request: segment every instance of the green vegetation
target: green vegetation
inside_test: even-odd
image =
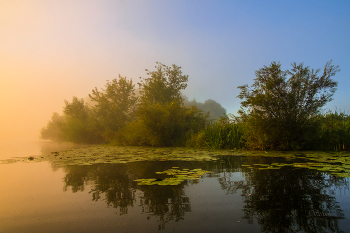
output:
[[[188,180],[196,180],[198,179],[205,174],[210,173],[214,173],[211,171],[206,171],[199,168],[200,169],[192,169],[194,170],[184,169],[183,170],[175,169],[178,167],[174,167],[171,169],[169,169],[162,172],[156,172],[156,174],[164,174],[174,176],[170,178],[163,178],[165,179],[160,178],[154,179],[137,179],[133,181],[139,182],[136,184],[141,185],[178,185],[182,183],[183,181]]]
[[[191,135],[197,133],[203,129],[207,123],[207,115],[202,111],[195,107],[186,107],[181,96],[181,91],[187,87],[188,76],[182,74],[181,67],[174,65],[170,67],[158,62],[154,71],[145,70],[150,77],[141,80],[139,84],[141,97],[135,97],[135,87],[132,81],[120,76],[118,79],[114,79],[106,84],[105,89],[99,91],[96,87],[89,96],[93,105],[86,104],[83,99],[73,98],[72,102],[65,101],[65,106],[63,110],[63,115],[54,113],[51,120],[41,131],[41,138],[57,141],[65,141],[77,143],[109,143],[117,145],[184,146]]]
[[[203,130],[199,133],[194,135],[188,141],[188,145],[191,146],[203,148],[218,149],[241,149],[245,146],[242,140],[243,130],[243,124],[236,122],[225,115],[225,117],[222,117],[214,123],[209,125]]]
[[[238,87],[241,91],[238,97],[242,100],[239,116],[227,115],[221,105],[212,100],[208,100],[203,104],[194,100],[188,101],[181,93],[187,86],[188,76],[182,74],[181,68],[175,65],[167,66],[161,63],[157,63],[153,71],[146,70],[148,77],[140,80],[139,89],[135,91],[135,86],[131,80],[121,76],[107,83],[101,91],[95,88],[89,96],[91,103],[87,104],[85,100],[74,97],[71,102],[66,101],[62,116],[55,112],[50,121],[41,131],[41,138],[57,141],[65,141],[77,143],[108,143],[116,145],[133,146],[159,146],[163,147],[186,146],[199,148],[222,149],[279,150],[316,150],[341,151],[350,149],[350,116],[344,113],[334,112],[321,113],[321,108],[330,101],[336,90],[337,84],[332,78],[339,70],[338,66],[334,66],[331,62],[327,62],[322,72],[300,64],[292,63],[292,69],[283,71],[280,63],[272,62],[270,66],[266,66],[256,71],[256,78],[252,86],[245,85]],[[136,98],[135,92],[140,93]]]
[[[317,134],[318,136],[317,140],[315,140],[313,144],[313,148],[309,148],[314,150],[343,151],[350,151],[350,116],[343,113],[338,113],[336,110],[334,113],[330,112],[319,116],[320,126]]]
[[[324,105],[332,100],[333,95],[336,90],[337,83],[331,79],[339,70],[337,66],[332,65],[329,61],[324,68],[323,73],[319,76],[320,69],[311,71],[309,67],[304,67],[302,63],[298,65],[293,62],[291,70],[281,71],[281,64],[272,62],[270,66],[266,66],[256,71],[256,77],[255,81],[251,87],[247,85],[238,87],[242,90],[238,97],[242,100],[239,114],[242,119],[247,125],[247,129],[244,136],[247,142],[247,147],[251,149],[260,149],[264,150],[269,149],[288,150],[303,149],[314,134],[318,126],[317,116]]]
[[[99,164],[121,164],[151,161],[155,162],[178,161],[186,161],[193,162],[197,161],[210,163],[215,167],[220,167],[222,163],[227,163],[227,160],[233,157],[238,157],[243,158],[242,162],[235,165],[244,171],[257,170],[278,170],[287,167],[293,169],[304,169],[313,170],[337,177],[350,177],[350,154],[346,152],[311,152],[309,151],[301,153],[280,151],[272,151],[268,152],[264,151],[226,150],[217,150],[213,151],[205,149],[198,149],[182,147],[144,147],[140,146],[130,147],[102,146],[93,146],[93,147],[56,152],[44,155],[0,160],[0,164],[10,164],[18,162],[31,163],[44,161],[48,161],[56,168],[76,165],[83,166],[87,166]],[[157,177],[149,179],[136,180],[142,185],[177,185],[184,180],[197,179],[203,174],[210,173],[203,170],[195,169],[185,169],[179,170],[178,167],[173,167],[162,172],[156,172]],[[165,177],[169,175],[173,177]]]

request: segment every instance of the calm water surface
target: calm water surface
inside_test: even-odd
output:
[[[162,161],[152,162],[135,162],[123,164],[98,164],[86,166],[71,165],[56,167],[51,161],[34,163],[21,162],[0,165],[0,231],[5,233],[30,232],[190,232],[350,232],[350,202],[349,179],[330,176],[313,170],[284,167],[279,170],[260,170],[243,167],[241,165],[261,163],[285,162],[283,158],[245,157],[220,156],[220,160],[213,162]],[[179,167],[179,169],[201,169],[215,172],[203,176],[200,180],[187,180],[178,186],[140,186],[133,180],[143,178],[163,178],[167,175],[158,175],[154,172],[167,170],[173,167]],[[48,143],[38,143],[31,146],[26,155],[24,143],[13,155],[11,149],[3,145],[0,159],[16,156],[27,156],[54,151],[58,149],[57,145]]]

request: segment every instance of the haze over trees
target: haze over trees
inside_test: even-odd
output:
[[[220,104],[215,101],[211,99],[206,100],[204,103],[198,102],[197,103],[196,99],[190,100],[192,101],[185,100],[185,105],[188,106],[195,106],[199,109],[205,112],[209,112],[209,119],[214,120],[219,118],[225,116],[226,112],[226,109],[221,106]]]
[[[246,85],[238,87],[241,91],[238,97],[242,100],[238,116],[226,115],[226,110],[218,103],[210,99],[201,104],[195,100],[190,101],[180,92],[187,87],[188,76],[183,74],[180,67],[175,65],[169,66],[157,62],[154,70],[146,70],[148,77],[140,80],[137,90],[133,81],[121,76],[106,83],[105,88],[100,90],[95,88],[89,96],[88,101],[73,97],[71,102],[64,100],[63,116],[55,112],[45,127],[40,130],[42,139],[80,143],[111,143],[117,145],[178,146],[204,147],[214,149],[224,148],[229,149],[286,150],[350,150],[350,116],[344,113],[334,112],[321,113],[321,108],[331,100],[338,84],[331,78],[340,71],[338,66],[333,66],[331,61],[326,63],[323,69],[312,69],[301,64],[292,63],[292,70],[281,70],[281,64],[274,62],[256,71],[254,82],[251,86]]]
[[[202,111],[195,107],[186,107],[180,91],[187,87],[188,76],[182,74],[181,67],[174,65],[170,67],[158,62],[154,71],[146,70],[149,77],[140,80],[139,85],[140,97],[135,97],[135,86],[132,81],[120,76],[118,79],[114,79],[106,84],[105,89],[99,90],[96,87],[89,96],[93,103],[92,105],[85,103],[83,99],[73,98],[72,102],[65,101],[65,105],[62,117],[55,112],[51,120],[41,131],[41,137],[44,139],[67,141],[79,143],[92,143],[107,142],[115,144],[140,145],[165,146],[176,146],[185,145],[187,139],[193,134],[197,133],[204,128],[207,122],[207,116]]]

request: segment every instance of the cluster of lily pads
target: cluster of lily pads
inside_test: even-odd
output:
[[[163,178],[154,179],[156,178],[148,179],[137,179],[133,181],[139,182],[136,184],[141,185],[177,185],[181,184],[184,180],[198,180],[202,176],[205,174],[210,173],[214,173],[211,171],[207,171],[200,169],[192,169],[194,170],[187,169],[179,170],[178,167],[174,167],[171,169],[169,169],[162,172],[156,172],[156,174],[163,174],[170,175],[173,177],[161,179]]]
[[[222,152],[213,152],[206,150],[201,150],[185,148],[165,148],[143,147],[129,147],[107,146],[93,146],[89,148],[73,149],[65,151],[55,152],[51,152],[50,154],[37,156],[32,156],[24,158],[16,158],[5,160],[0,160],[0,164],[19,162],[34,162],[49,161],[57,166],[74,165],[91,165],[101,163],[124,163],[142,161],[207,161],[211,161],[219,159],[214,156]]]
[[[218,155],[237,156],[243,156],[247,157],[256,156],[285,158],[288,163],[254,164],[248,164],[242,166],[261,170],[274,169],[279,169],[285,166],[291,166],[297,168],[305,168],[317,170],[323,172],[329,172],[331,175],[343,177],[350,177],[350,153],[308,152],[299,153],[293,152],[283,152],[273,151],[269,152],[259,151],[229,150],[218,150],[214,151],[202,149],[184,148],[183,147],[177,148],[131,147],[105,146],[94,146],[87,148],[73,149],[65,151],[56,152],[52,152],[46,155],[32,156],[20,158],[13,158],[4,160],[0,160],[0,164],[11,164],[19,161],[33,163],[31,162],[49,161],[58,167],[69,165],[91,165],[99,163],[124,163],[140,161],[218,161]]]
[[[304,154],[302,153],[291,155],[287,155],[285,158],[291,162],[289,163],[282,163],[260,164],[246,164],[241,166],[246,167],[253,169],[265,170],[274,169],[279,169],[283,167],[287,166],[295,168],[304,168],[316,170],[322,172],[326,172],[333,176],[344,177],[350,177],[350,156],[347,154],[336,153],[314,152],[309,152]],[[264,157],[277,157],[276,154],[272,154],[272,156],[265,154]],[[302,160],[306,162],[292,162],[296,160],[298,161]]]

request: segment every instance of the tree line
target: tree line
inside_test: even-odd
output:
[[[133,81],[121,76],[106,83],[105,88],[99,90],[95,88],[89,96],[91,104],[74,96],[71,102],[66,100],[62,115],[54,113],[50,121],[41,130],[41,138],[57,141],[65,141],[77,143],[111,143],[117,145],[170,146],[184,146],[205,147],[213,149],[227,148],[234,149],[242,148],[264,150],[350,150],[350,116],[341,112],[321,112],[322,108],[331,101],[338,83],[331,78],[341,70],[330,61],[322,69],[312,69],[302,64],[292,63],[292,70],[282,70],[280,63],[274,62],[256,71],[254,82],[251,86],[246,85],[238,87],[240,91],[241,107],[237,116],[231,114],[226,116],[226,110],[213,100],[208,100],[204,103],[200,103],[195,100],[189,101],[180,92],[187,87],[188,75],[183,74],[180,67],[175,65],[169,66],[157,62],[154,71],[146,70],[148,78],[140,78],[138,95],[135,94],[135,85]]]
[[[139,95],[135,96],[135,85],[133,81],[121,76],[106,83],[105,87],[101,91],[97,88],[93,89],[89,97],[92,104],[88,104],[82,99],[74,97],[71,102],[65,100],[65,104],[62,116],[55,112],[45,127],[41,129],[41,138],[57,141],[65,141],[77,143],[110,143],[120,145],[178,146],[183,146],[191,135],[197,133],[206,127],[209,118],[209,114],[201,110],[193,104],[192,106],[186,104],[181,92],[187,87],[188,75],[182,74],[181,68],[175,65],[167,66],[161,63],[157,63],[154,71],[146,70],[148,77],[141,79],[138,84],[139,88]],[[214,106],[223,107],[214,101]],[[209,103],[213,105],[213,100]]]

